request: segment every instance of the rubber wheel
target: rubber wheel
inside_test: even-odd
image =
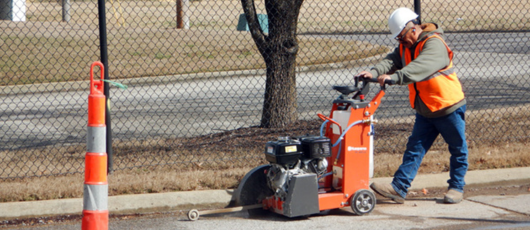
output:
[[[267,179],[266,172],[272,167],[269,165],[262,165],[253,169],[247,173],[240,183],[237,189],[236,194],[236,204],[240,206],[253,205],[261,203],[263,199],[274,194],[267,184]],[[253,216],[258,215],[262,215],[269,212],[268,211],[260,208],[256,209],[249,209],[248,211],[249,215]]]
[[[374,208],[376,204],[376,200],[375,195],[371,191],[362,189],[356,192],[354,196],[351,198],[350,202],[352,210],[356,215],[363,215],[371,212]]]
[[[198,219],[200,215],[198,210],[194,209],[193,209],[189,211],[187,215],[189,220],[192,221],[194,221]]]

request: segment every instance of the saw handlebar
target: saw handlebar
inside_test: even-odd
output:
[[[385,90],[386,89],[386,85],[393,85],[397,83],[395,81],[390,79],[386,79],[383,86],[381,86],[381,90]],[[371,82],[378,83],[378,82],[377,78],[369,78],[368,81]]]

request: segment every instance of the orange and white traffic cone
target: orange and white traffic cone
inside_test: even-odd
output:
[[[90,75],[90,94],[88,100],[88,115],[87,138],[87,152],[85,158],[85,177],[83,203],[83,208],[82,229],[91,230],[95,229],[102,230],[108,229],[108,218],[109,214],[107,205],[108,201],[107,163],[106,142],[105,104],[106,98],[103,92],[104,84],[103,85],[104,68],[103,64],[98,61],[91,64]],[[101,80],[94,80],[93,72],[94,66],[99,66],[101,73]]]

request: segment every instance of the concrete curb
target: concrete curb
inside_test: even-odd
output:
[[[111,214],[132,213],[145,213],[157,211],[188,210],[194,208],[198,208],[211,206],[222,207],[228,204],[232,199],[233,190],[208,190],[204,191],[193,191],[162,193],[113,196],[108,197],[108,209]],[[83,198],[77,198],[75,199],[66,199],[39,201],[17,202],[0,203],[0,219],[7,219],[61,215],[80,215],[82,211]],[[530,167],[524,167],[522,168],[517,168],[486,170],[469,171],[466,176],[466,185],[499,183],[511,181],[530,180]],[[426,174],[418,175],[412,184],[411,190],[426,188],[443,188],[447,186],[446,182],[449,177],[448,173],[441,173],[439,174]],[[390,177],[383,178],[373,178],[372,182],[389,182],[393,179]]]

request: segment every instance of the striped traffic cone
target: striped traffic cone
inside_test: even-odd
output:
[[[84,187],[82,230],[103,229],[108,229],[108,218],[109,214],[107,205],[108,201],[107,163],[106,142],[105,104],[106,98],[103,92],[104,84],[103,85],[104,67],[101,62],[95,62],[91,65],[90,74],[90,94],[88,100],[88,115],[87,138],[87,152],[85,158],[85,180]],[[93,75],[93,70],[96,65],[101,69],[101,80],[94,80]]]

